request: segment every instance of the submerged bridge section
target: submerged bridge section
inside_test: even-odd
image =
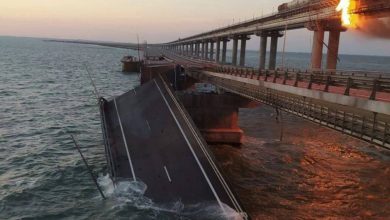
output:
[[[106,153],[109,167],[114,183],[123,179],[128,179],[132,181],[145,183],[147,187],[145,196],[151,199],[158,204],[170,204],[180,201],[185,205],[208,204],[219,206],[222,213],[231,213],[232,208],[245,220],[247,217],[233,192],[220,172],[208,147],[184,109],[179,103],[164,77],[159,75],[139,88],[132,90],[121,96],[109,100],[101,99],[101,110],[103,130],[106,148]]]

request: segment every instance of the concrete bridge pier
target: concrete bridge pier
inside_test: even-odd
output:
[[[194,47],[194,50],[193,57],[197,57],[198,51],[197,47],[198,49],[198,47],[196,42],[193,43]]]
[[[323,48],[324,37],[324,33],[325,33],[322,27],[321,27],[316,30],[314,30],[313,41],[312,53],[311,64],[311,68],[315,70],[320,70],[322,67]]]
[[[201,54],[201,58],[204,59],[205,59],[205,45],[206,47],[205,42],[200,43],[202,44]]]
[[[210,52],[209,59],[213,61],[214,59],[214,41],[210,41]]]
[[[218,63],[220,62],[220,40],[219,37],[216,41],[216,57],[215,62]]]
[[[327,56],[327,62],[326,69],[331,71],[335,71],[337,67],[338,56],[340,39],[340,34],[341,34],[340,30],[331,30],[329,33],[328,51]]]
[[[259,69],[263,70],[266,69],[266,64],[267,46],[267,42],[268,36],[264,34],[261,34],[260,37],[260,47],[259,64]]]
[[[202,49],[203,43],[201,42],[199,42],[198,49],[198,58],[202,58]]]
[[[271,46],[270,51],[269,68],[271,70],[275,70],[276,68],[277,49],[278,43],[278,38],[282,36],[279,32],[275,32],[271,34]]]
[[[246,50],[246,41],[251,39],[248,36],[244,35],[241,38],[240,56],[240,66],[245,66]]]
[[[207,40],[205,43],[205,54],[204,59],[207,60],[209,59],[209,43]]]
[[[236,66],[237,65],[238,49],[238,42],[239,38],[238,36],[234,36],[233,39],[233,44],[232,59],[232,65]]]
[[[229,40],[226,38],[225,38],[221,41],[223,42],[222,49],[222,64],[226,64],[226,58],[227,48],[227,44]]]

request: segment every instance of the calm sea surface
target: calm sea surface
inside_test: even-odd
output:
[[[106,176],[106,167],[98,109],[86,71],[86,65],[90,69],[101,95],[107,98],[120,94],[138,85],[138,75],[121,74],[120,58],[127,54],[137,55],[134,51],[96,46],[45,42],[37,39],[0,37],[0,219],[207,219],[202,213],[214,214],[212,208],[200,204],[197,210],[185,212],[181,204],[169,204],[164,208],[154,206],[152,201],[131,192],[126,186],[113,191]],[[281,142],[277,140],[280,125],[275,122],[273,109],[263,106],[259,108],[240,110],[240,124],[246,134],[244,144],[240,149],[227,146],[214,146],[213,150],[248,211],[257,219],[308,219],[324,217],[337,218],[360,218],[384,219],[390,215],[390,156],[389,152],[289,115],[284,115],[285,139]],[[366,69],[390,72],[390,57],[370,57],[341,55],[340,69]],[[99,196],[82,162],[70,139],[70,133],[75,136],[94,171],[100,175],[99,182],[110,199],[103,201]],[[310,55],[302,53],[286,53],[286,64],[291,67],[307,68]],[[249,51],[247,63],[256,66],[258,54]],[[217,219],[215,215],[209,219]]]

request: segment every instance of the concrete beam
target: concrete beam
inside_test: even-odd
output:
[[[311,98],[345,106],[349,106],[356,109],[360,109],[372,112],[375,112],[387,115],[390,115],[390,103],[385,101],[381,101],[371,100],[354,96],[347,96],[345,95],[326,92],[316,90],[312,90],[304,88],[295,87],[290,85],[286,85],[269,82],[267,82],[260,80],[247,78],[225,74],[210,72],[206,71],[202,71],[202,73],[212,76],[228,79],[235,81],[247,83],[252,85],[259,86],[275,90],[305,97]]]

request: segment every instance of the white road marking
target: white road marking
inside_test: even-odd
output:
[[[204,146],[202,141],[199,138],[197,134],[193,129],[191,125],[189,127],[194,135],[203,152],[211,165],[215,173],[221,182],[221,183],[225,189],[236,209],[240,211],[240,212],[244,212],[243,211],[237,200],[219,171]],[[168,88],[168,92],[178,108],[187,124],[190,124],[185,114],[182,110],[180,106],[175,99],[171,91]],[[166,85],[165,81],[162,82]],[[163,80],[161,77],[160,75],[161,80]]]
[[[129,161],[129,163],[132,174],[134,181],[136,181],[136,178],[132,162],[128,148],[127,142],[126,139],[123,128],[122,123],[118,110],[116,100],[116,98],[114,98],[114,103],[118,119],[119,119],[119,123],[122,135],[122,136],[126,150]]]
[[[223,212],[226,213],[226,211],[217,193],[212,184],[205,171],[196,154],[184,131],[170,106],[169,105],[169,104],[162,92],[155,79],[154,81],[163,99],[175,121],[185,140],[198,165],[200,167],[201,171],[205,178],[210,188]]]
[[[166,174],[169,181],[170,182],[172,182],[171,178],[166,166],[164,166],[164,169]]]
[[[147,119],[146,121],[147,125],[150,131],[151,131],[151,128],[149,123]]]

